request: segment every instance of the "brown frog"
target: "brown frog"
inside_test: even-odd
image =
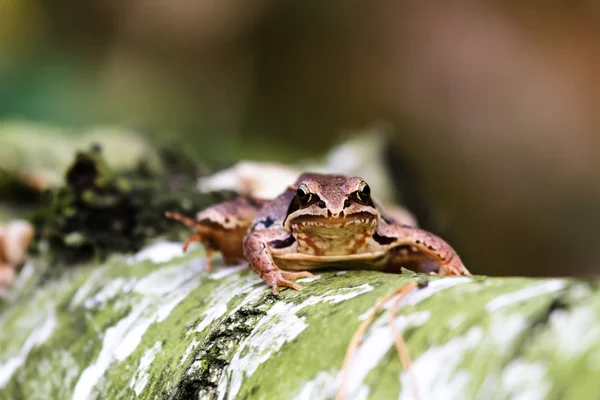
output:
[[[386,270],[399,272],[402,266],[421,272],[429,272],[425,266],[433,259],[440,275],[470,275],[457,254],[444,240],[424,230],[394,221],[372,200],[370,186],[360,177],[306,173],[300,176],[295,184],[273,200],[261,200],[245,197],[215,205],[199,212],[194,220],[175,213],[167,213],[168,217],[179,220],[196,231],[184,244],[184,251],[191,242],[199,241],[207,248],[210,269],[210,256],[215,251],[221,251],[226,264],[232,265],[247,260],[254,271],[271,287],[274,294],[278,294],[280,287],[289,287],[299,291],[303,288],[294,281],[299,278],[312,276],[309,270],[325,267]]]

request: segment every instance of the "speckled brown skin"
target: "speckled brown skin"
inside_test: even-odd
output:
[[[251,223],[257,213],[267,201],[245,197],[240,197],[233,200],[217,204],[198,213],[195,219],[189,218],[178,213],[167,212],[165,216],[180,221],[195,231],[184,243],[183,247],[184,253],[192,242],[201,242],[207,253],[206,267],[210,272],[212,261],[212,254],[217,251],[222,253],[225,265],[234,265],[245,261],[242,245],[243,238],[247,233]]]
[[[218,250],[223,252],[225,260],[236,261],[244,257],[253,269],[272,289],[276,295],[281,287],[289,287],[301,291],[301,286],[294,282],[297,278],[313,276],[308,270],[325,267],[368,269],[399,271],[402,266],[422,272],[438,272],[443,275],[470,275],[454,250],[442,239],[428,232],[415,227],[397,223],[390,216],[383,214],[370,197],[370,190],[362,178],[336,175],[302,174],[294,185],[272,201],[256,203],[247,200],[222,203],[199,213],[195,221],[186,221],[176,214],[170,215],[197,229],[188,241],[203,241],[209,250]],[[245,218],[254,214],[251,224]]]

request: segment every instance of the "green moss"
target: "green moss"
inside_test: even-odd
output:
[[[95,146],[88,151],[77,153],[74,161],[65,173],[65,185],[49,192],[34,216],[39,241],[49,244],[50,251],[46,258],[59,265],[68,265],[92,259],[101,261],[113,253],[138,251],[151,239],[161,235],[168,235],[172,238],[181,238],[185,230],[182,225],[163,216],[166,210],[175,210],[185,213],[193,213],[214,202],[211,197],[197,193],[194,175],[182,177],[178,171],[165,167],[160,173],[147,168],[141,163],[137,169],[116,172],[110,168],[99,147]]]

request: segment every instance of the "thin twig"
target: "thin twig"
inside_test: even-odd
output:
[[[404,295],[409,291],[417,287],[417,283],[412,283],[401,287],[388,294],[376,304],[363,321],[359,324],[348,346],[344,359],[342,367],[340,384],[336,393],[335,400],[344,400],[344,392],[350,363],[356,351],[360,345],[365,334],[377,312],[380,310],[383,305],[396,295],[400,294]]]
[[[416,282],[403,287],[389,310],[389,324],[391,328],[394,339],[394,344],[399,358],[404,369],[408,375],[413,391],[413,395],[416,400],[420,398],[418,391],[417,382],[412,370],[411,371],[412,362],[407,345],[404,339],[402,331],[400,332],[395,323],[396,315],[401,299],[410,291],[418,286]]]

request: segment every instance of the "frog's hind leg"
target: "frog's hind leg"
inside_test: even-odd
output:
[[[464,265],[458,255],[452,247],[441,238],[431,233],[424,230],[404,225],[396,224],[382,224],[374,238],[381,246],[389,246],[390,251],[395,248],[400,247],[405,247],[412,248],[426,257],[434,260],[438,265],[440,275],[470,275],[470,273]],[[417,260],[416,256],[409,255],[415,260]]]
[[[186,253],[190,245],[195,242],[199,242],[204,246],[206,254],[206,260],[205,264],[207,271],[211,272],[212,264],[212,255],[217,250],[208,238],[198,231],[196,231],[186,239],[183,244],[182,247],[183,252]],[[199,229],[201,225],[195,220],[178,213],[170,212],[166,212],[165,214],[168,218],[176,220],[193,229]]]
[[[187,226],[187,227],[192,228],[197,227],[198,223],[195,219],[187,217],[179,213],[167,211],[165,214],[166,217],[180,222]]]
[[[236,199],[216,204],[201,211],[194,218],[190,218],[176,212],[167,212],[166,216],[171,219],[177,220],[194,231],[184,243],[184,252],[192,242],[200,242],[205,248],[207,255],[207,270],[211,267],[211,257],[214,252],[221,252],[226,265],[235,265],[244,261],[244,257],[242,245],[243,239],[258,210],[265,204],[264,200],[245,197],[238,197]]]
[[[202,244],[203,239],[202,235],[198,233],[194,233],[185,240],[182,247],[183,247],[183,252],[186,253],[189,246],[189,245],[195,242],[201,242]]]
[[[185,216],[179,213],[171,212],[167,211],[165,214],[166,217],[181,222],[188,227],[194,229],[199,228],[200,224],[195,220],[191,218]],[[206,239],[204,235],[197,231],[196,231],[186,239],[183,244],[183,252],[185,253],[190,245],[195,242],[199,242],[206,245]]]
[[[415,248],[410,246],[399,246],[390,250],[390,254],[385,267],[384,272],[397,273],[403,268],[419,273],[431,274],[432,273],[438,273],[439,269],[437,262],[429,256],[419,251]]]

